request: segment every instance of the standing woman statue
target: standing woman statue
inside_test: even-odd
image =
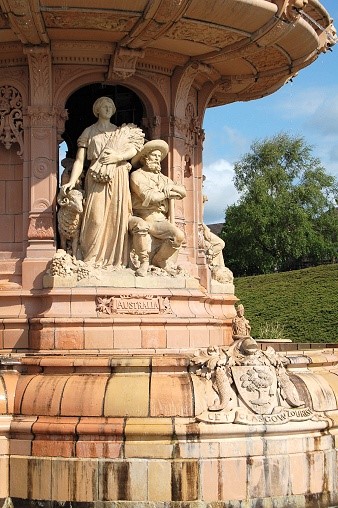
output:
[[[94,102],[93,109],[94,115],[99,119],[96,123],[86,128],[78,140],[78,149],[69,182],[61,187],[61,192],[66,195],[68,191],[74,188],[82,172],[86,158],[91,162],[85,178],[85,205],[80,236],[80,245],[83,261],[98,266],[106,266],[111,265],[117,267],[127,266],[128,260],[128,219],[131,213],[131,201],[129,187],[129,171],[132,165],[128,162],[144,145],[144,134],[141,129],[133,124],[123,124],[120,128],[109,121],[116,111],[115,103],[109,97],[101,97]]]

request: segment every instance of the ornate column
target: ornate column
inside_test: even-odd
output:
[[[48,262],[52,257],[55,251],[56,232],[55,227],[55,199],[57,188],[57,176],[58,144],[57,140],[58,122],[63,113],[54,108],[52,104],[53,91],[52,82],[52,67],[50,50],[48,46],[34,46],[24,48],[28,59],[30,86],[30,98],[26,113],[27,156],[29,169],[30,191],[30,197],[28,218],[29,222],[27,237],[27,245],[26,258],[23,264],[22,282],[24,288],[37,288],[42,287],[42,275],[46,268]]]

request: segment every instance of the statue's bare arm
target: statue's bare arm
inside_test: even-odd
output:
[[[87,150],[83,147],[79,147],[77,153],[75,161],[72,169],[70,178],[69,182],[62,186],[61,188],[64,193],[66,193],[68,189],[69,190],[73,189],[75,187],[76,183],[80,177],[83,170],[84,163],[86,158],[86,154]]]

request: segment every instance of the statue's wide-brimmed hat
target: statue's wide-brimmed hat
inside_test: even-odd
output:
[[[153,151],[158,150],[161,152],[161,161],[166,157],[169,151],[169,147],[167,143],[163,140],[159,139],[155,139],[157,140],[152,140],[145,143],[141,151],[136,154],[131,160],[131,163],[134,168],[140,167],[140,160],[143,156],[148,154]]]

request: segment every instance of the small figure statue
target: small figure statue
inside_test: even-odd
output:
[[[223,251],[225,244],[223,240],[211,231],[207,225],[203,223],[202,225],[203,231],[203,240],[206,258],[208,264],[211,271],[211,278],[216,281],[222,284],[233,283],[233,275],[229,268],[225,267],[223,255]],[[208,199],[206,195],[203,195],[203,205]]]
[[[175,264],[179,248],[184,240],[184,234],[174,223],[174,217],[172,205],[174,199],[183,199],[186,195],[185,186],[175,183],[169,178],[161,173],[161,161],[167,156],[169,149],[168,144],[162,140],[153,140],[146,143],[141,151],[130,161],[134,167],[139,169],[131,173],[130,181],[133,215],[129,221],[129,229],[133,237],[133,248],[139,260],[140,264],[135,274],[139,276],[145,276],[150,264],[163,269],[171,275],[176,275],[176,268]],[[159,244],[152,254],[151,239],[157,239]]]
[[[244,316],[244,306],[241,304],[239,304],[236,309],[237,315],[233,318],[232,322],[232,326],[233,338],[234,341],[239,339],[250,338],[251,328],[248,320]]]
[[[83,212],[83,191],[74,188],[65,194],[61,191],[58,196],[57,200],[60,207],[58,213],[58,228],[60,236],[61,245],[61,249],[67,252],[70,251],[76,259],[78,253],[79,239],[81,225]],[[71,244],[69,249],[66,247],[69,240]]]
[[[93,109],[94,115],[99,119],[96,123],[86,128],[78,140],[78,150],[69,181],[61,187],[61,192],[66,195],[75,188],[83,170],[86,158],[91,162],[85,178],[85,205],[80,236],[80,245],[83,261],[96,266],[107,266],[122,267],[128,264],[128,220],[131,213],[131,202],[129,186],[129,171],[132,165],[127,161],[134,157],[144,144],[144,134],[141,129],[133,124],[125,124],[119,127],[111,123],[110,119],[116,111],[114,103],[109,97],[101,97],[94,102]]]

